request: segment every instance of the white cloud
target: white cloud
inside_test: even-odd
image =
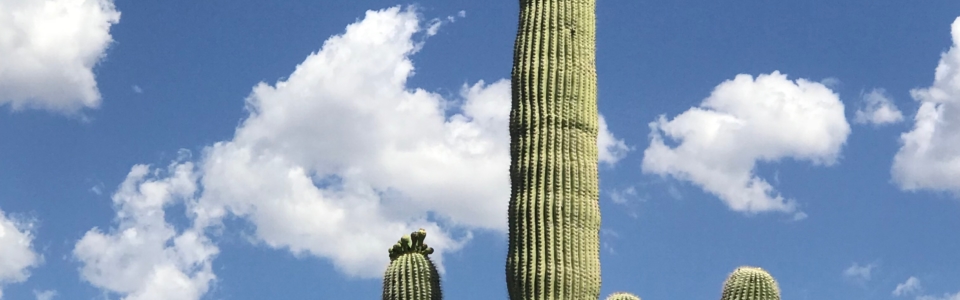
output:
[[[196,230],[220,226],[224,217],[237,216],[254,226],[254,240],[273,248],[286,249],[297,255],[310,255],[330,260],[339,271],[351,276],[370,278],[381,276],[388,261],[386,250],[398,237],[422,227],[428,231],[427,243],[435,249],[434,260],[442,268],[442,255],[458,249],[471,238],[473,229],[506,231],[506,209],[509,198],[509,131],[510,88],[508,79],[488,84],[482,81],[462,88],[458,99],[444,99],[441,95],[406,86],[414,69],[410,57],[423,43],[414,41],[415,33],[430,31],[431,22],[424,28],[415,11],[396,8],[368,12],[364,20],[348,26],[344,34],[328,38],[321,50],[308,56],[287,78],[274,84],[258,83],[245,102],[250,115],[241,122],[231,140],[219,142],[205,148],[197,169],[200,194],[195,201],[186,202]],[[143,282],[127,283],[90,280],[95,284],[116,291],[131,291]],[[173,233],[165,229],[151,234],[156,241],[169,240]],[[165,262],[174,260],[152,255],[132,259]],[[207,264],[211,256],[206,255],[192,262]],[[185,270],[174,264],[173,272]],[[120,239],[119,229],[112,239]],[[164,228],[160,223],[149,228]]]
[[[0,105],[9,103],[13,109],[38,108],[67,113],[72,113],[84,108],[93,108],[98,106],[101,100],[94,74],[92,70],[105,55],[105,50],[113,40],[109,32],[111,25],[119,22],[120,14],[115,8],[111,0],[5,0],[0,3],[0,55],[3,61],[0,65]]]
[[[2,290],[3,286],[11,283],[17,283],[25,281],[30,275],[29,269],[40,264],[42,259],[32,248],[33,235],[31,231],[33,223],[8,218],[4,212],[0,211],[0,298],[2,298]]]
[[[636,198],[637,194],[636,188],[632,186],[621,190],[612,190],[610,194],[611,199],[614,203],[619,204],[627,204],[631,198]]]
[[[174,299],[199,299],[208,289],[215,276],[211,269],[212,260],[219,250],[196,227],[179,231],[166,221],[164,208],[179,201],[191,201],[197,189],[196,176],[192,162],[170,164],[165,173],[140,165],[134,166],[112,199],[117,210],[116,227],[104,232],[95,228],[89,231],[76,243],[73,254],[82,264],[80,271],[82,278],[94,286],[123,295],[125,300]]]
[[[941,296],[925,295],[918,296],[917,295],[916,300],[960,300],[960,292],[956,292],[958,293],[950,294],[948,293]]]
[[[809,161],[816,165],[831,165],[836,163],[843,145],[851,130],[844,116],[844,107],[835,93],[822,84],[801,79],[792,81],[778,71],[755,78],[742,74],[717,86],[709,97],[698,107],[692,108],[669,121],[663,116],[651,124],[651,145],[644,151],[643,168],[644,173],[668,175],[697,184],[705,190],[718,196],[731,210],[749,213],[772,211],[800,214],[795,200],[783,198],[766,180],[753,173],[757,162],[775,162],[785,158]],[[666,140],[677,142],[677,147],[667,146]]]
[[[862,266],[856,263],[854,263],[843,272],[844,277],[851,279],[863,281],[868,281],[871,279],[872,271],[876,268],[876,264],[870,264]]]
[[[911,96],[921,103],[915,118],[915,124],[912,130],[901,135],[901,148],[894,158],[892,169],[893,180],[904,190],[918,190],[923,189],[945,191],[951,191],[960,196],[960,182],[955,179],[960,177],[960,17],[952,23],[953,46],[942,57],[936,69],[934,82],[930,87],[911,90]]]
[[[618,139],[610,132],[607,124],[603,116],[599,116],[599,133],[597,141],[598,147],[599,163],[611,166],[615,164],[620,160],[626,156],[628,152],[632,149],[626,145],[622,139]]]
[[[53,290],[46,290],[42,291],[34,290],[34,294],[36,298],[36,300],[52,300],[56,295],[57,297],[57,292]]]
[[[863,106],[856,111],[854,122],[860,124],[872,124],[876,126],[900,122],[904,119],[901,112],[896,106],[883,89],[874,89],[862,96]]]
[[[911,276],[904,282],[897,285],[895,289],[892,293],[892,295],[897,296],[902,296],[911,294],[919,292],[922,288],[919,279],[915,277]]]

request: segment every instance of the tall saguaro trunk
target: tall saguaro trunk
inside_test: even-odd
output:
[[[600,287],[599,236],[600,225],[597,142],[598,126],[595,47],[596,0],[521,0],[518,33],[515,42],[512,76],[512,106],[510,118],[511,150],[511,197],[509,209],[509,247],[506,270],[510,299],[598,299]]]

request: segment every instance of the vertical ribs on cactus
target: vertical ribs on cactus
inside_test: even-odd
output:
[[[738,268],[730,274],[724,284],[721,300],[780,300],[780,291],[777,283],[773,277],[766,271],[757,267],[742,266]]]
[[[403,237],[388,250],[390,259],[390,263],[384,275],[382,300],[438,300],[442,299],[439,274],[429,256],[434,250],[423,242],[427,234],[423,228]]]
[[[598,127],[595,45],[596,0],[521,0],[518,30],[514,46],[514,56],[511,76],[512,104],[509,122],[511,158],[510,172],[511,196],[508,210],[509,242],[506,272],[509,297],[513,300],[552,299],[598,299],[600,290],[599,233],[600,226],[597,143]]]

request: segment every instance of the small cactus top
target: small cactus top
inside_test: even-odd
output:
[[[425,238],[426,234],[425,230],[421,228],[421,229],[408,235],[404,235],[401,239],[388,250],[391,261],[392,261],[404,254],[415,253],[419,253],[425,255],[425,256],[434,253],[433,249],[423,242]]]
[[[637,296],[630,293],[622,292],[615,292],[610,295],[605,299],[608,300],[642,300]]]
[[[743,266],[738,268],[731,274],[725,282],[721,300],[780,300],[780,291],[777,283],[773,277],[766,271],[757,267]]]

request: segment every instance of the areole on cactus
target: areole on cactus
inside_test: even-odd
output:
[[[423,229],[404,236],[388,250],[391,261],[384,275],[382,300],[442,300],[442,294],[439,275],[435,266],[428,256],[433,253],[433,249],[423,242],[427,234]]]

